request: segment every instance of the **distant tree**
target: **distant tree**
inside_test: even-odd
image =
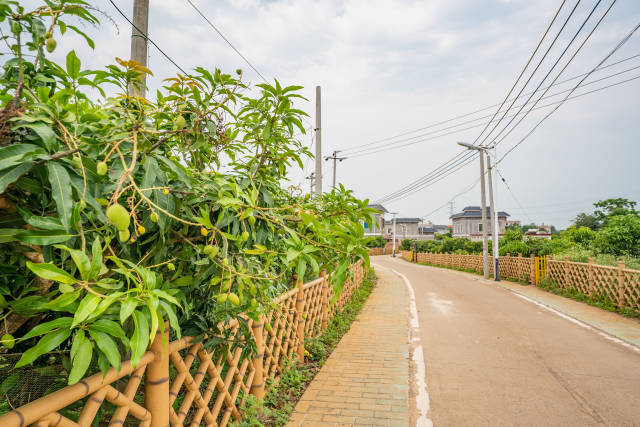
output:
[[[595,245],[601,252],[616,255],[625,255],[640,256],[640,216],[633,214],[627,214],[625,215],[616,215],[610,218],[605,226],[599,232],[595,240]]]
[[[538,227],[535,223],[531,223],[531,224],[522,225],[521,228],[521,229],[524,234],[527,230],[532,229],[537,229]]]
[[[601,226],[600,222],[597,217],[593,214],[583,213],[579,213],[576,217],[573,222],[576,228],[585,227],[589,228],[595,231]]]
[[[610,198],[612,199],[601,200],[593,204],[595,208],[594,215],[603,224],[607,223],[610,218],[617,216],[630,214],[633,215],[638,216],[639,212],[635,210],[636,202],[623,198]]]

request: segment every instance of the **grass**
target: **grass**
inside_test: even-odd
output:
[[[298,363],[296,359],[286,360],[280,381],[267,380],[267,393],[263,402],[253,396],[247,396],[243,408],[244,417],[240,422],[233,424],[239,427],[270,426],[282,426],[286,425],[296,404],[303,394],[309,384],[338,344],[340,340],[349,330],[352,323],[357,317],[375,285],[375,275],[372,270],[369,276],[360,287],[354,293],[350,301],[345,305],[344,309],[330,320],[326,331],[319,337],[305,339],[305,363]]]
[[[615,302],[608,298],[595,294],[591,296],[585,294],[574,288],[565,288],[561,287],[556,283],[544,278],[538,287],[549,292],[603,309],[609,311],[617,313],[630,318],[640,318],[640,312],[625,307],[621,308],[616,306]],[[479,275],[478,271],[471,269],[452,267],[422,262],[416,264],[443,268],[471,273]],[[529,285],[531,283],[515,278],[506,278],[502,277],[501,279],[525,285]]]
[[[573,247],[561,253],[552,255],[554,260],[564,260],[564,258],[568,256],[572,262],[588,262],[589,258],[594,258],[594,263],[598,265],[612,266],[616,267],[618,265],[618,261],[624,261],[626,268],[631,269],[640,270],[640,258],[629,256],[617,256],[609,254],[597,254],[585,248],[577,247]]]
[[[610,298],[599,295],[600,294],[588,295],[583,293],[574,288],[564,288],[553,282],[547,278],[544,278],[538,286],[538,287],[552,293],[597,307],[602,309],[620,314],[626,317],[635,318],[640,318],[640,313],[634,310],[625,307],[621,308],[617,307],[615,303]]]

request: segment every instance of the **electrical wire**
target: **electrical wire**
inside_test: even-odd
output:
[[[492,105],[467,113],[434,123],[415,129],[391,136],[347,148],[343,148],[341,152],[348,153],[355,150],[357,151],[361,147],[369,146],[392,140],[444,124],[463,118],[471,116],[480,112],[485,111],[500,105],[500,102]],[[640,54],[636,54],[631,56],[601,67],[596,71],[600,71],[614,66],[634,59],[640,57]],[[583,73],[554,83],[552,86],[560,85],[583,77],[587,73]],[[520,97],[514,99],[522,98],[536,92],[532,91],[532,92],[523,93]],[[539,90],[547,89],[549,85],[540,89]],[[485,118],[490,117],[491,114],[482,117]],[[404,140],[409,140],[408,138]],[[511,101],[512,99],[507,100]]]
[[[553,40],[525,83],[519,91],[518,96],[522,93],[535,75],[542,64],[569,22],[580,3],[582,0],[578,0]],[[534,92],[537,91],[554,69],[582,30],[602,0],[598,0],[592,10],[567,45],[540,83]],[[478,145],[483,146],[485,141],[486,141],[512,108],[516,101],[514,99],[508,109],[505,109],[503,115]],[[488,125],[472,143],[474,146],[488,127]],[[532,93],[527,101],[527,103],[533,95]]]
[[[486,124],[488,122],[484,122],[430,137],[410,142],[403,144],[390,146],[371,151],[351,154],[349,158],[356,158],[374,154],[386,151],[398,149],[413,145],[438,139],[450,135],[466,131]],[[640,75],[611,84],[607,85],[569,97],[565,100],[571,100],[575,99],[616,86],[638,79]],[[619,73],[596,80],[582,85],[581,87],[596,83],[609,78],[640,68],[640,65]],[[531,110],[543,109],[566,101],[562,100],[538,106]],[[568,89],[545,97],[545,99],[557,96],[570,91],[573,89]],[[486,116],[461,123],[460,125],[471,123],[482,119],[489,116]],[[429,133],[432,134],[456,127],[458,126],[453,126]],[[506,117],[515,116],[515,113]]]
[[[551,111],[540,120],[531,130],[512,147],[497,161],[496,165],[503,161],[506,156],[508,155],[520,145],[549,117],[562,106],[569,97],[573,91],[572,91]],[[635,33],[640,27],[640,23],[639,23],[603,58],[599,64],[603,63],[625,44]],[[595,67],[572,89],[574,90],[594,71]]]
[[[502,107],[509,97],[515,88],[538,51],[547,35],[555,22],[566,1],[567,0],[563,0],[550,23],[544,33],[538,44],[532,53],[524,68],[523,68],[518,77],[507,94],[507,95],[494,114],[494,116],[492,119],[499,113]],[[566,21],[560,30],[551,44],[551,47],[555,42],[555,41],[564,28]],[[485,131],[488,126],[488,124],[477,137],[473,144],[475,144]],[[581,0],[578,0],[577,4],[571,12],[570,16],[572,15],[575,9]]]
[[[181,67],[167,54],[146,34],[145,34],[127,17],[114,2],[113,0],[109,0],[113,6],[118,12],[131,26],[137,30],[139,34],[154,46],[163,56],[184,74],[187,75],[188,73]]]
[[[190,0],[186,0],[199,15],[206,21],[225,42],[246,62],[249,66],[264,82],[268,84],[267,80],[249,60],[239,51],[221,31],[214,25],[212,21],[208,19],[194,3]]]
[[[564,66],[556,76],[552,82],[553,83],[558,79],[575,58],[599,26],[615,4],[617,0],[613,0],[607,9],[596,23],[594,27],[582,42]],[[532,106],[501,139],[498,143],[505,139],[524,119],[546,93],[549,89],[546,89]],[[576,35],[580,32],[599,4],[601,0],[598,1],[579,29]],[[505,131],[515,118],[512,118],[495,137],[496,140]],[[560,56],[558,60],[563,56],[567,49],[575,39],[575,35]],[[558,61],[556,61],[550,71],[543,80],[545,80],[553,69],[557,65]],[[586,76],[580,81],[583,82],[589,76]],[[521,107],[518,114],[522,111],[523,107]],[[497,128],[497,124],[494,128]],[[532,98],[530,97],[528,101]]]
[[[532,223],[531,218],[528,214],[527,212],[519,201],[515,194],[509,185],[501,172],[497,167],[495,164],[494,167],[495,168],[503,183],[504,184],[511,195],[513,199],[518,205],[527,219],[529,223]]]

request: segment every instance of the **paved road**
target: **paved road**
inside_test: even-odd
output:
[[[430,400],[429,417],[435,426],[590,426],[595,425],[640,426],[640,352],[610,340],[593,330],[587,329],[519,297],[512,292],[496,285],[482,282],[455,272],[415,265],[387,257],[375,257],[373,262],[406,275],[414,290],[420,329],[419,334],[424,353],[427,389]]]

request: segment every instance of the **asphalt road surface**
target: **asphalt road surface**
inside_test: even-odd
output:
[[[636,347],[622,345],[593,330],[581,326],[518,296],[514,293],[497,285],[476,280],[457,272],[426,267],[387,257],[376,257],[373,262],[405,275],[414,290],[419,322],[420,342],[423,348],[429,404],[429,417],[435,426],[586,426],[599,425],[622,426],[640,426],[640,352]]]

